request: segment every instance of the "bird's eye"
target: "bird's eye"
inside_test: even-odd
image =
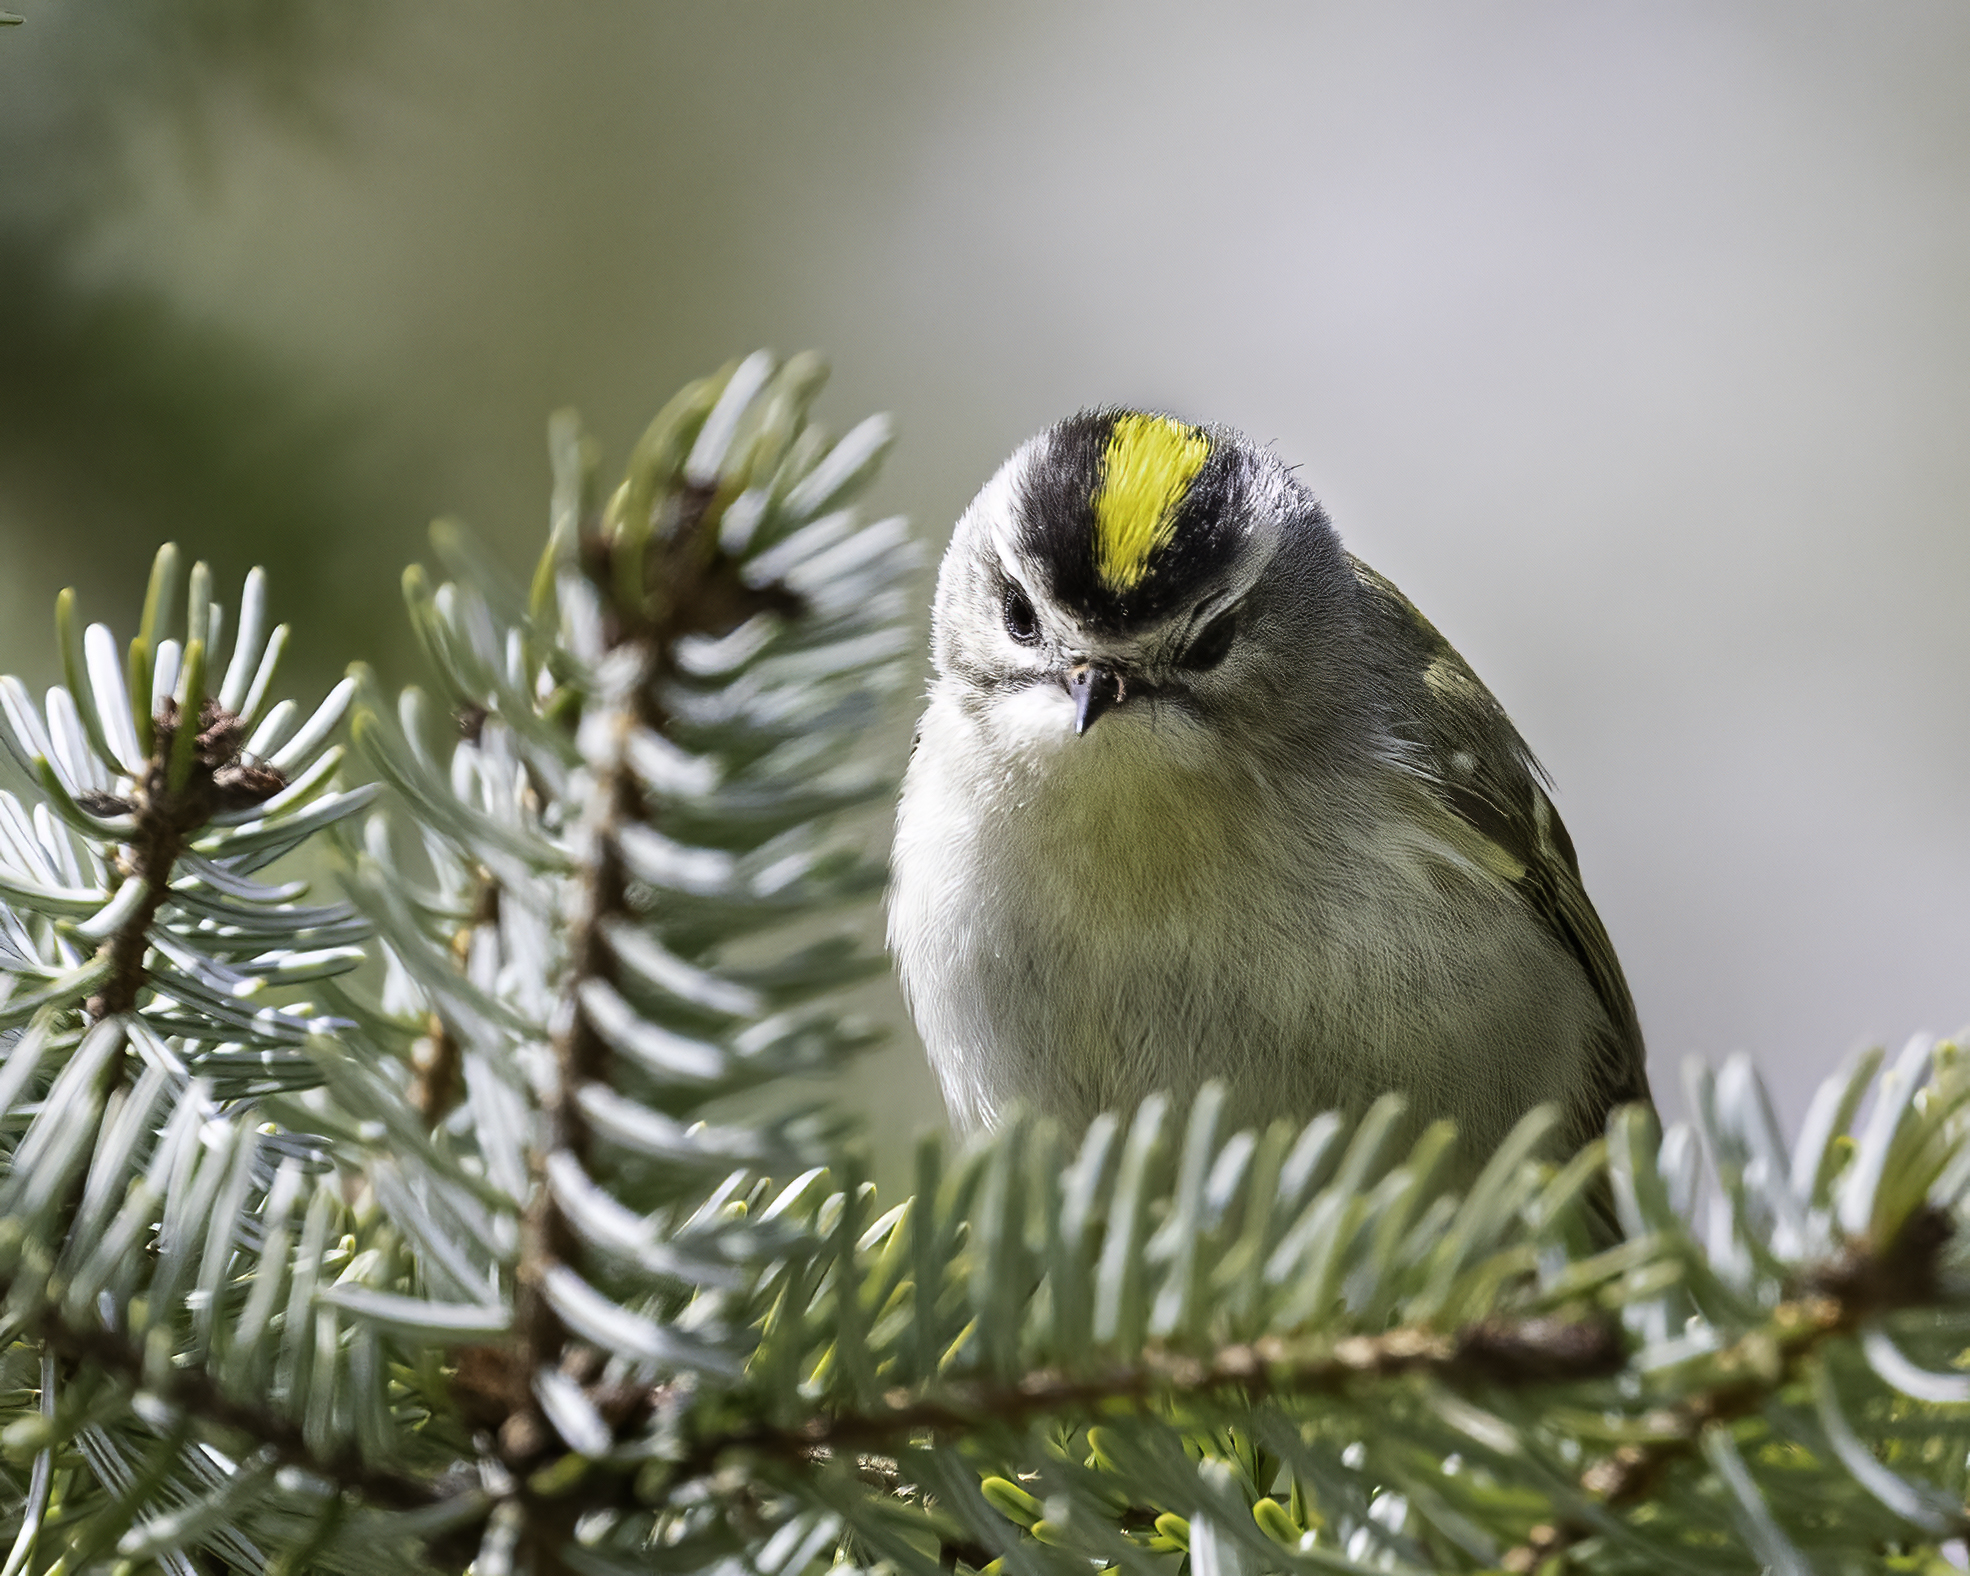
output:
[[[1233,613],[1228,612],[1213,620],[1192,643],[1179,660],[1179,666],[1192,671],[1205,671],[1215,667],[1221,663],[1230,650],[1236,634],[1236,619]]]
[[[1005,592],[1003,607],[1006,629],[1013,639],[1023,644],[1034,644],[1039,638],[1040,632],[1035,610],[1028,596],[1017,587],[1009,587]]]

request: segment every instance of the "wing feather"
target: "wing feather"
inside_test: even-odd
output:
[[[1582,884],[1574,847],[1548,795],[1545,773],[1502,708],[1461,656],[1391,582],[1361,562],[1353,560],[1373,625],[1370,647],[1384,657],[1383,692],[1396,698],[1387,724],[1406,765],[1415,770],[1439,802],[1480,837],[1491,854],[1487,865],[1505,875],[1531,915],[1579,963],[1607,1020],[1587,1048],[1588,1078],[1565,1124],[1575,1146],[1602,1134],[1611,1108],[1650,1097],[1642,1036],[1633,1000],[1611,942]]]

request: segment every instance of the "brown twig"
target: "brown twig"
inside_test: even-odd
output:
[[[206,1423],[245,1436],[271,1451],[282,1464],[294,1466],[372,1503],[400,1510],[423,1509],[446,1497],[426,1481],[369,1465],[352,1449],[327,1458],[311,1449],[299,1424],[272,1410],[228,1396],[204,1368],[147,1365],[141,1347],[96,1325],[80,1326],[69,1323],[54,1306],[46,1306],[23,1321],[21,1335],[41,1342],[69,1364],[120,1375],[137,1388]],[[0,1283],[0,1297],[11,1285]]]
[[[817,1452],[875,1452],[922,1435],[971,1434],[986,1426],[1016,1426],[1040,1416],[1084,1414],[1121,1404],[1142,1404],[1232,1390],[1251,1400],[1335,1393],[1364,1380],[1426,1373],[1455,1385],[1566,1383],[1610,1376],[1623,1368],[1626,1354],[1617,1328],[1609,1321],[1540,1318],[1521,1321],[1485,1321],[1450,1335],[1409,1328],[1333,1342],[1295,1342],[1272,1337],[1219,1349],[1205,1358],[1153,1347],[1137,1361],[1078,1376],[1040,1369],[1011,1384],[950,1384],[932,1393],[892,1390],[881,1412],[826,1412],[793,1429],[756,1424],[706,1438],[677,1464],[675,1481],[705,1476],[733,1451],[787,1460],[811,1459]]]
[[[111,967],[102,989],[83,1004],[84,1015],[94,1022],[135,1010],[146,982],[151,930],[170,895],[170,878],[189,838],[218,812],[261,803],[286,787],[285,775],[268,765],[240,760],[247,722],[208,697],[201,705],[188,775],[176,790],[170,785],[170,764],[180,723],[178,702],[166,697],[153,720],[153,748],[129,799],[87,790],[76,801],[88,813],[103,817],[132,815],[137,823],[118,863],[124,879],[146,882],[144,899],[100,948]],[[205,1418],[255,1436],[292,1464],[310,1464],[298,1430],[273,1414],[264,1415],[233,1402],[202,1372],[181,1372],[158,1393]],[[104,1332],[70,1328],[50,1311],[23,1326],[22,1334],[43,1340],[66,1367],[90,1361],[143,1381],[142,1357]],[[127,1043],[103,1069],[101,1094],[123,1085],[128,1063]],[[73,1179],[60,1216],[70,1218],[82,1193],[83,1178]]]
[[[760,610],[797,611],[798,602],[779,587],[760,589],[746,585],[737,562],[717,546],[723,498],[714,489],[682,486],[659,499],[638,596],[628,603],[619,592],[616,541],[591,527],[577,541],[580,566],[604,597],[604,638],[617,653],[632,649],[638,658],[614,720],[617,736],[595,783],[590,827],[592,855],[585,874],[565,985],[574,1003],[552,1045],[556,1075],[544,1104],[545,1142],[535,1164],[563,1150],[586,1162],[591,1138],[577,1102],[581,1088],[605,1077],[612,1053],[580,1004],[578,988],[592,978],[615,984],[618,970],[604,933],[609,921],[630,916],[628,873],[618,846],[622,828],[654,819],[626,754],[631,735],[640,728],[662,733],[669,721],[659,698],[659,682],[675,672],[675,643],[691,633],[726,633]],[[532,1394],[530,1374],[561,1361],[569,1335],[543,1293],[550,1269],[577,1257],[578,1241],[537,1170],[532,1202],[523,1220],[522,1250],[515,1274],[515,1339],[491,1363],[504,1371],[496,1384],[512,1405],[496,1433],[503,1460],[521,1475],[551,1446],[554,1435]],[[532,1505],[526,1535],[540,1569],[553,1569],[576,1510],[564,1499]]]
[[[98,814],[134,814],[136,826],[121,862],[125,879],[144,879],[148,888],[143,903],[103,945],[112,969],[103,989],[86,1004],[85,1011],[96,1020],[134,1010],[147,976],[144,966],[153,923],[170,894],[169,880],[189,838],[218,812],[264,802],[287,785],[282,773],[269,765],[240,761],[247,721],[208,698],[202,703],[189,775],[182,786],[172,789],[168,771],[180,720],[176,700],[166,698],[153,721],[153,746],[143,774],[128,800],[90,793],[80,801],[85,809]]]
[[[433,1011],[427,1014],[425,1034],[413,1045],[410,1055],[413,1076],[407,1094],[408,1101],[429,1127],[440,1124],[457,1103],[461,1079],[461,1047],[441,1013]]]
[[[463,1079],[462,1059],[463,1048],[441,1011],[428,1013],[426,1033],[413,1047],[411,1057],[413,1076],[407,1098],[429,1126],[437,1126],[458,1103]],[[470,914],[451,939],[450,954],[461,975],[469,969],[472,952],[480,929],[497,929],[500,920],[501,887],[491,872],[482,868],[477,872]],[[478,715],[481,729],[487,714],[480,708]],[[470,740],[476,743],[476,730]]]

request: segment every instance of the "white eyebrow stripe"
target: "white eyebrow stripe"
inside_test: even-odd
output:
[[[1032,466],[1038,439],[1033,439],[1024,444],[1005,461],[973,501],[966,513],[976,517],[1003,570],[1016,581],[1025,585],[1024,577],[1014,574],[1012,566],[1018,562],[1019,528],[1016,505],[1020,488]]]

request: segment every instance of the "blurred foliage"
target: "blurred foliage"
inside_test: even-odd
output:
[[[100,200],[119,177],[118,158],[130,133],[163,120],[191,141],[206,131],[215,112],[241,107],[277,129],[332,135],[337,120],[332,91],[336,71],[360,58],[366,23],[374,9],[364,0],[195,0],[174,4],[139,0],[112,8],[38,8],[26,19],[33,25],[9,44],[17,84],[0,115],[8,139],[32,138],[33,157],[0,194],[0,213],[11,219],[31,205],[72,213]]]
[[[374,536],[375,519],[392,487],[367,468],[361,416],[299,392],[308,385],[236,335],[188,321],[155,293],[77,285],[47,253],[8,237],[0,244],[0,511],[18,518],[63,522],[58,552],[69,573],[85,573],[102,593],[126,600],[140,593],[149,545],[162,535],[187,540],[229,576],[265,560],[287,587],[305,586],[341,640],[388,653],[396,634],[383,580],[367,585],[361,572],[375,557],[350,557],[350,536]],[[347,659],[348,649],[302,648],[300,663],[324,673]]]
[[[286,587],[304,586],[341,641],[355,639],[389,665],[406,648],[390,616],[382,533],[402,528],[416,470],[351,402],[322,389],[319,379],[231,329],[195,319],[160,291],[100,277],[89,257],[95,226],[132,194],[142,146],[196,165],[211,159],[217,119],[246,115],[259,130],[333,140],[337,70],[357,57],[367,5],[210,0],[193,4],[37,11],[0,57],[0,143],[9,146],[10,179],[0,190],[0,524],[18,581],[86,579],[92,589],[122,599],[136,593],[151,542],[176,535],[229,575],[266,561]],[[340,666],[348,650],[303,644],[295,659],[315,679]]]

